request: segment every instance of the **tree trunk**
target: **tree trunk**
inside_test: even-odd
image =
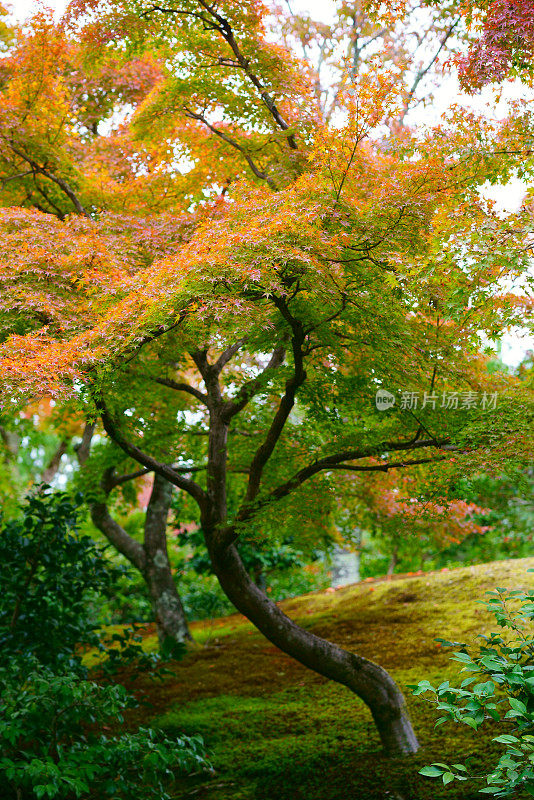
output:
[[[187,640],[192,640],[183,606],[173,579],[168,554],[166,532],[173,488],[165,479],[154,472],[154,481],[145,518],[144,531],[144,541],[142,545],[126,532],[111,516],[105,502],[93,503],[90,508],[92,521],[114,547],[129,560],[132,565],[141,572],[147,584],[155,617],[160,649],[167,645],[169,640],[181,645]],[[95,427],[94,423],[87,423],[80,443],[75,449],[79,464],[83,467],[89,456]],[[108,494],[112,487],[107,486],[104,478],[103,487]]]
[[[153,487],[145,518],[144,539],[145,564],[143,572],[150,594],[155,617],[160,649],[173,642],[182,643],[187,639],[192,639],[183,607],[173,579],[168,555],[166,529],[173,488],[169,482],[155,474]]]
[[[133,566],[140,571],[147,585],[155,618],[160,648],[170,641],[179,644],[192,639],[183,607],[173,579],[167,550],[166,527],[172,492],[172,486],[160,476],[155,476],[154,483],[145,518],[143,546],[127,533],[113,518],[104,502],[99,502],[91,504],[91,516],[95,525],[115,548],[128,559]]]
[[[393,576],[396,567],[398,563],[398,549],[394,546],[391,556],[387,572],[387,577],[390,578]]]
[[[408,716],[403,695],[389,674],[381,666],[348,651],[303,629],[285,615],[254,583],[248,575],[234,545],[222,549],[208,543],[213,568],[225,593],[238,610],[246,616],[272,643],[307,667],[324,676],[346,686],[366,703],[371,712],[385,750],[390,755],[410,754],[417,751],[419,746]]]

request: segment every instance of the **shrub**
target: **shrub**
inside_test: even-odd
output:
[[[167,799],[166,785],[173,779],[173,770],[189,771],[207,767],[201,738],[196,736],[169,738],[144,727],[135,732],[109,737],[98,730],[105,723],[122,722],[122,713],[132,702],[124,687],[115,684],[103,686],[89,680],[80,680],[77,673],[67,672],[60,674],[32,659],[23,671],[18,663],[0,671],[0,687],[2,714],[0,721],[0,795],[7,800],[24,798],[54,798],[61,799],[94,797]]]
[[[22,509],[22,517],[0,526],[0,647],[4,655],[34,656],[42,664],[72,668],[80,661],[75,655],[75,649],[81,645],[98,645],[97,622],[88,612],[89,602],[94,593],[106,591],[112,584],[114,578],[102,553],[88,536],[78,536],[76,526],[76,501],[61,493],[49,494],[44,489],[29,497]]]
[[[152,667],[157,656],[144,654],[134,630],[104,636],[97,630],[97,616],[90,611],[96,609],[102,592],[111,592],[117,574],[90,538],[77,534],[76,505],[64,494],[51,494],[44,488],[26,502],[20,518],[6,523],[0,531],[0,642],[2,657],[0,668],[0,797],[12,800],[47,797],[62,800],[90,797],[130,798],[169,797],[165,788],[175,769],[189,770],[207,766],[200,737],[169,738],[144,727],[136,732],[109,737],[101,731],[104,721],[112,725],[122,722],[124,710],[135,703],[121,685],[101,685],[88,679],[82,663],[83,646],[97,646],[106,654],[99,666],[108,674],[126,662]]]
[[[412,688],[415,694],[431,693],[441,715],[435,725],[451,721],[469,726],[476,730],[488,720],[501,727],[504,731],[493,740],[503,746],[503,753],[495,767],[489,774],[482,776],[471,776],[466,765],[461,763],[451,765],[435,763],[422,769],[420,774],[441,779],[444,784],[476,778],[485,780],[486,784],[480,791],[497,797],[534,796],[534,642],[532,624],[534,617],[534,590],[514,591],[498,588],[489,594],[491,599],[482,602],[494,615],[499,626],[508,632],[480,636],[484,643],[474,652],[469,652],[465,644],[453,643],[438,639],[443,645],[461,647],[451,657],[462,666],[461,672],[468,674],[457,689],[447,681],[435,688],[426,680]]]
[[[52,493],[45,487],[27,498],[21,517],[0,525],[0,646],[4,658],[28,658],[33,656],[42,664],[57,669],[77,670],[81,674],[85,674],[82,664],[83,651],[88,647],[98,648],[102,654],[100,666],[104,672],[111,673],[127,662],[143,669],[153,670],[161,663],[158,654],[144,652],[134,625],[108,636],[100,627],[100,608],[106,598],[113,596],[118,581],[124,579],[127,569],[108,560],[103,549],[88,536],[78,534],[77,511],[80,500],[63,493]]]

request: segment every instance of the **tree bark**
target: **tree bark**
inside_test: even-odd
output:
[[[173,579],[168,555],[166,529],[173,488],[171,484],[155,473],[153,487],[146,514],[144,532],[144,544],[145,564],[143,573],[149,590],[155,617],[160,648],[164,648],[169,641],[181,643],[192,639],[181,600]]]
[[[398,550],[395,545],[392,550],[387,572],[387,577],[390,578],[393,576],[396,567],[398,563]]]
[[[389,674],[380,666],[362,657],[352,653],[302,628],[290,619],[256,586],[247,573],[234,545],[221,549],[214,544],[216,537],[208,534],[207,541],[214,570],[225,593],[238,610],[246,616],[272,643],[307,667],[324,676],[346,686],[365,702],[371,712],[386,753],[390,755],[402,755],[415,753],[419,746],[408,716],[403,695]]]
[[[142,545],[126,532],[113,518],[104,502],[93,503],[91,507],[91,517],[96,527],[105,535],[109,542],[139,570],[146,582],[154,614],[160,648],[170,641],[179,644],[192,639],[181,600],[173,579],[168,555],[166,533],[168,515],[172,494],[172,486],[164,479],[156,475],[145,518],[144,533],[144,541]]]
[[[44,470],[42,476],[42,482],[49,485],[55,477],[59,469],[62,456],[66,453],[68,444],[67,440],[62,440]]]

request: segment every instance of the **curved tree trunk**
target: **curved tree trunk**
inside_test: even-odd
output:
[[[156,474],[145,518],[143,546],[131,536],[112,518],[105,502],[92,503],[91,516],[94,524],[117,550],[127,558],[134,567],[140,571],[146,581],[154,613],[160,649],[173,643],[180,644],[192,639],[181,600],[173,579],[168,555],[166,533],[168,515],[172,494],[172,486],[164,479]]]
[[[166,529],[173,488],[169,482],[155,473],[153,487],[145,518],[144,539],[145,567],[143,572],[150,594],[156,622],[159,642],[161,648],[170,642],[182,643],[191,637],[182,603],[174,582],[168,555]]]
[[[246,616],[272,643],[307,667],[324,676],[346,686],[361,698],[370,709],[386,752],[391,755],[409,754],[417,751],[419,746],[408,716],[403,695],[389,674],[380,666],[307,631],[288,618],[250,579],[234,546],[220,549],[208,542],[213,568],[225,593],[238,610]]]

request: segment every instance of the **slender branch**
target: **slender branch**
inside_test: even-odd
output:
[[[131,371],[132,374],[138,377],[147,379],[176,391],[181,391],[190,394],[205,405],[207,405],[207,396],[194,387],[184,382],[178,382],[168,378],[163,378],[142,373],[135,371]]]
[[[343,188],[345,182],[353,162],[356,152],[361,140],[359,136],[358,136],[352,148],[348,162],[341,179],[339,187],[338,187],[333,208],[335,210],[340,199]]]
[[[250,68],[251,61],[242,53],[231,26],[227,19],[216,11],[213,5],[206,0],[197,0],[198,4],[202,7],[208,16],[191,10],[168,8],[157,5],[153,6],[142,14],[142,17],[154,11],[199,19],[206,30],[216,30],[230,47],[236,59],[235,66],[241,68],[249,80],[258,91],[261,101],[268,110],[278,127],[284,131],[288,131],[290,127],[280,112],[274,100],[269,94],[260,77]],[[294,135],[289,133],[287,139],[290,149],[298,150]]]
[[[3,187],[7,183],[12,180],[18,179],[21,178],[34,174],[33,168],[24,172],[15,174],[7,177],[3,179],[0,182],[2,186]]]
[[[133,472],[117,475],[113,472],[107,477],[105,487],[108,493],[113,489],[130,481],[148,474],[153,470],[148,468],[144,468]],[[181,474],[189,474],[202,471],[206,469],[207,465],[188,466],[184,465],[172,465],[172,469]]]
[[[449,438],[441,440],[434,439],[402,442],[385,442],[380,445],[361,449],[350,450],[324,457],[300,470],[290,479],[271,492],[272,499],[280,499],[288,494],[307,480],[320,472],[333,468],[345,462],[372,457],[382,452],[412,450],[428,447],[441,448],[449,442]]]
[[[252,379],[241,386],[235,398],[227,402],[223,408],[223,418],[227,421],[242,411],[252,398],[260,390],[264,383],[267,373],[276,369],[282,364],[285,358],[286,351],[284,347],[280,346],[275,348],[267,365],[258,376]]]
[[[201,114],[192,111],[186,108],[185,110],[186,116],[201,122],[214,134],[226,143],[240,152],[244,157],[254,175],[261,180],[265,180],[272,189],[276,188],[274,183],[267,173],[262,171],[253,160],[245,148],[234,139],[213,125]]]
[[[143,476],[149,474],[151,470],[147,468],[144,468],[133,472],[116,475],[114,469],[109,470],[103,482],[103,485],[106,492],[108,494],[115,488],[128,482]]]
[[[339,464],[331,466],[330,469],[337,470],[344,470],[358,472],[385,472],[395,468],[402,468],[410,466],[428,463],[435,463],[440,461],[449,459],[450,457],[446,455],[425,458],[419,459],[406,460],[395,462],[387,462],[382,464],[361,466],[345,464]]]
[[[399,121],[402,124],[409,110],[410,105],[419,84],[432,67],[437,60],[448,39],[450,38],[454,29],[458,24],[460,20],[459,16],[449,27],[442,38],[439,48],[431,60],[425,68],[419,71],[415,78],[404,104],[404,110]]]
[[[58,185],[71,201],[78,212],[91,220],[91,216],[81,203],[72,189],[65,180],[55,175],[47,169],[38,165],[37,163],[22,151],[15,147],[12,142],[8,142],[9,147],[13,150],[13,152],[29,164],[34,171],[42,175]]]
[[[344,462],[357,460],[375,456],[380,453],[385,452],[421,449],[421,448],[434,447],[442,450],[447,449],[447,445],[450,440],[446,438],[441,440],[434,439],[426,440],[398,442],[385,442],[377,446],[344,451],[324,457],[301,469],[289,479],[280,485],[259,501],[253,502],[246,498],[236,516],[235,523],[241,523],[249,520],[270,503],[284,498],[298,488],[306,481],[321,472],[337,468],[342,465],[345,469],[349,466]],[[374,467],[374,469],[367,469],[362,468],[358,471],[380,471],[379,467],[384,465],[364,465]],[[233,539],[235,533],[233,528],[228,528],[229,544]],[[397,466],[401,466],[404,462],[399,462]]]
[[[207,497],[205,491],[195,482],[184,477],[171,466],[160,462],[144,452],[141,448],[127,440],[121,432],[110,413],[101,394],[94,397],[95,404],[100,414],[104,428],[110,437],[125,453],[144,466],[159,474],[171,483],[191,495],[203,511]]]
[[[138,342],[125,351],[124,355],[128,356],[121,366],[125,366],[131,362],[138,354],[143,347],[163,335],[173,330],[179,326],[187,316],[187,311],[182,311],[176,321],[169,325],[161,325],[141,338]]]
[[[289,130],[289,125],[282,116],[276,104],[267,91],[261,80],[250,68],[250,60],[243,55],[235,38],[232,28],[226,19],[215,11],[213,6],[206,0],[198,0],[199,4],[216,20],[218,30],[230,47],[240,65],[250,81],[260,93],[261,100],[269,111],[278,126],[284,131]],[[293,149],[298,149],[293,135],[289,135],[287,138],[289,146]]]
[[[280,400],[278,408],[264,441],[256,451],[249,468],[249,478],[246,495],[238,516],[253,502],[259,491],[263,470],[275,448],[295,402],[296,393],[306,379],[306,374],[304,366],[302,345],[305,339],[305,334],[301,322],[292,316],[284,299],[273,297],[274,302],[281,314],[291,327],[293,332],[292,341],[294,368],[292,377],[286,381],[285,392]]]

